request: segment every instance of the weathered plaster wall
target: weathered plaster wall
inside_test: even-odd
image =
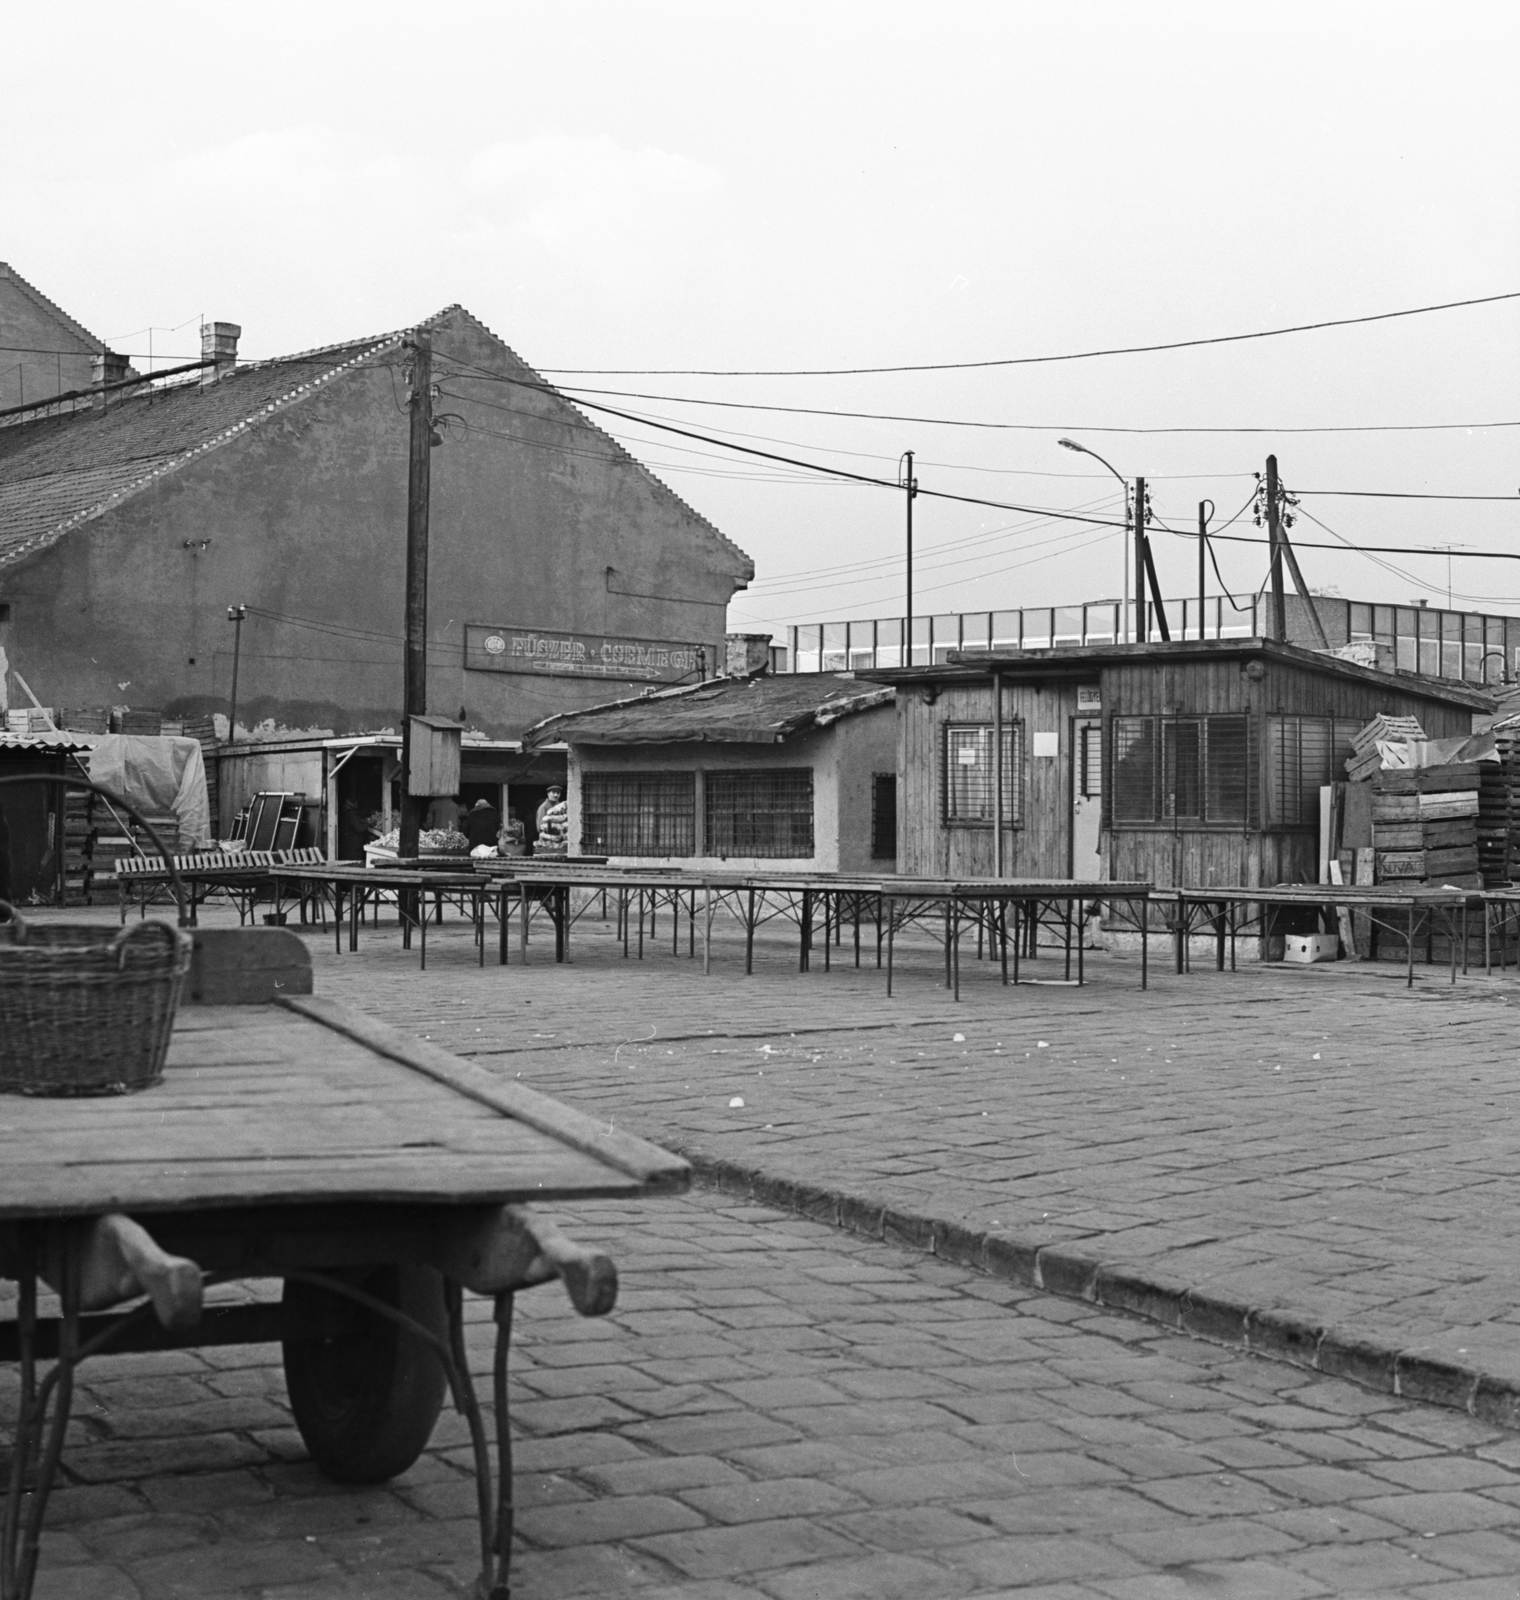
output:
[[[870,824],[869,766],[861,776],[853,770],[862,759],[886,763],[873,770],[889,770],[895,745],[895,720],[890,705],[878,713],[864,713],[777,744],[694,743],[572,747],[569,759],[569,837],[575,850],[581,835],[581,779],[585,771],[693,771],[811,767],[814,787],[814,855],[806,858],[750,858],[709,856],[612,858],[618,864],[698,869],[706,865],[740,871],[810,871],[871,870],[868,864],[857,869],[841,864],[857,854],[853,834],[864,827],[857,858],[869,864]],[[866,721],[884,725],[884,734],[852,739],[839,737]],[[864,787],[863,824],[858,791]],[[701,796],[699,791],[699,850]]]
[[[0,364],[0,409],[34,402],[65,391],[89,386],[92,379],[92,359],[96,348],[79,334],[66,317],[59,315],[18,283],[4,263],[0,263],[0,345],[6,352]]]
[[[897,725],[895,703],[889,703],[845,718],[831,727],[837,762],[838,871],[855,874],[877,874],[890,869],[892,864],[872,857],[872,785],[874,774],[892,774],[896,771]]]
[[[348,732],[400,726],[408,420],[400,357],[383,367],[361,367],[73,532],[38,557],[0,576],[0,602],[9,603],[8,656],[46,705],[132,705],[188,715],[228,709],[234,645],[227,605],[246,603],[239,691],[239,725]],[[547,715],[639,692],[639,683],[465,671],[462,652],[465,623],[508,623],[704,643],[716,664],[730,595],[746,578],[750,564],[560,399],[500,382],[470,381],[470,368],[526,373],[500,343],[466,317],[456,315],[434,333],[435,374],[444,392],[436,409],[459,416],[432,456],[428,707],[495,737],[513,737]]]

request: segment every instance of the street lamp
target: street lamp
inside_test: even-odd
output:
[[[1105,458],[1081,443],[1067,438],[1060,438],[1057,442],[1060,447],[1091,456],[1107,469],[1121,484],[1125,492],[1125,509],[1126,525],[1129,521],[1129,483]],[[1124,577],[1121,593],[1121,634],[1128,631],[1123,625],[1123,619],[1130,603],[1130,590],[1129,567],[1130,556],[1129,545],[1130,541],[1127,536],[1122,542]],[[1140,576],[1137,570],[1135,587],[1140,588]],[[1126,642],[1121,638],[1115,642]]]

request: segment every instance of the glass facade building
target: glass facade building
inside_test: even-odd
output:
[[[1134,606],[1108,601],[1076,605],[914,616],[911,639],[905,641],[903,618],[868,619],[790,626],[772,646],[772,670],[779,673],[831,672],[945,663],[954,651],[1046,648],[1131,642],[1135,637]],[[1484,685],[1520,679],[1520,617],[1315,597],[1315,606],[1332,649],[1355,644],[1368,648],[1367,665]],[[1265,636],[1269,602],[1263,597],[1236,603],[1221,597],[1195,598],[1166,602],[1165,612],[1174,639],[1235,639]],[[1316,647],[1303,600],[1291,594],[1286,597],[1288,642],[1308,648]],[[1148,605],[1147,634],[1159,639],[1155,605]]]

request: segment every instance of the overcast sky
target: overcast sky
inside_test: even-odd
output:
[[[459,300],[539,369],[848,367],[986,360],[1242,332],[1520,290],[1519,8],[1509,0],[1279,4],[676,4],[198,3],[14,8],[7,18],[0,256],[117,348],[196,354],[199,317],[240,322],[247,356],[278,354],[403,325]],[[1269,450],[1291,489],[1517,495],[1520,427],[1334,434],[1291,429],[1520,421],[1520,300],[1430,316],[1201,350],[969,372],[843,377],[555,377],[663,398],[610,402],[788,454],[890,479],[911,447],[923,487],[1116,518],[1119,487],[1097,464],[1055,446],[1068,433],[1152,483],[1154,509],[1171,527],[1194,528],[1200,498],[1217,502],[1216,526],[1240,509]],[[617,435],[756,559],[757,583],[733,605],[736,627],[901,612],[903,496],[818,480],[620,422]],[[916,508],[918,611],[1074,602],[1119,592],[1122,542],[1115,530],[921,498]],[[1461,549],[1520,549],[1520,505],[1304,495],[1304,510],[1353,543],[1456,545],[1451,582],[1458,601],[1520,612],[1520,564],[1462,559]],[[1355,598],[1445,601],[1447,560],[1302,551],[1307,581]],[[1004,431],[704,408],[669,396],[1022,424]],[[1194,546],[1158,534],[1157,559],[1168,594],[1196,592]],[[1260,550],[1221,545],[1223,572],[1238,594],[1261,583]],[[1237,434],[1103,432],[1198,427],[1269,430]],[[1330,544],[1333,533],[1304,519],[1295,534]]]

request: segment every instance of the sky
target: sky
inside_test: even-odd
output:
[[[1247,503],[1269,451],[1300,502],[1301,563],[1310,588],[1389,603],[1417,598],[1520,613],[1520,564],[1463,554],[1520,548],[1520,300],[1204,349],[968,370],[843,376],[689,376],[679,368],[732,372],[980,362],[1244,333],[1520,291],[1519,8],[1505,0],[1241,3],[735,4],[289,3],[81,4],[9,15],[0,143],[0,257],[118,350],[195,358],[201,317],[240,323],[244,356],[277,355],[408,324],[459,301],[568,392],[713,437],[894,483],[908,449],[922,488],[1008,503],[1013,511],[920,496],[915,505],[915,611],[975,610],[1113,598],[1123,586],[1121,487],[1099,462],[1056,445],[1068,435],[1150,486],[1157,567],[1168,596],[1197,593],[1194,540],[1201,500],[1220,529]],[[756,582],[730,608],[733,628],[902,614],[905,498],[595,413],[632,451],[755,558]],[[1262,546],[1219,542],[1219,568],[1237,599],[1265,578]],[[758,410],[761,405],[1003,425],[966,427]],[[1452,547],[1447,556],[1356,554],[1345,543]],[[1346,496],[1344,491],[1511,498],[1511,503]],[[1258,539],[1248,510],[1228,532]]]

